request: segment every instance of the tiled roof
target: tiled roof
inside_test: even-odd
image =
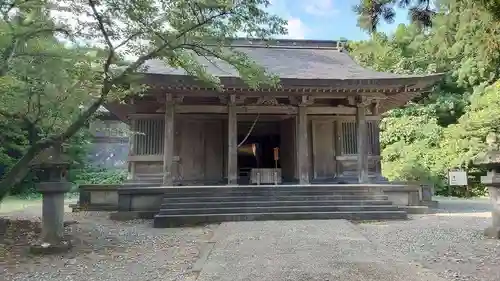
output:
[[[269,46],[264,42],[260,41],[236,40],[232,45],[235,50],[244,52],[258,64],[264,67],[270,72],[282,78],[301,79],[337,79],[341,80],[358,79],[394,79],[410,77],[414,78],[420,76],[411,76],[380,72],[367,69],[357,64],[343,48],[337,46],[338,42],[334,41],[290,40],[284,40]],[[231,66],[225,62],[214,59],[212,63],[199,56],[200,63],[207,67],[208,72],[219,77],[239,77],[238,72]],[[146,73],[154,74],[175,75],[186,75],[185,71],[181,69],[174,69],[163,62],[158,60],[150,60],[145,63]]]

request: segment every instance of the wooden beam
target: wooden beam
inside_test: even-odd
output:
[[[163,109],[162,113],[136,113],[130,114],[129,113],[128,118],[133,119],[163,119],[165,116],[164,111]]]
[[[174,147],[174,140],[175,136],[174,125],[175,110],[175,106],[173,98],[171,94],[166,94],[165,113],[164,136],[164,142],[163,165],[163,184],[167,186],[173,186],[173,169]]]
[[[329,115],[309,115],[308,118],[310,120],[337,120],[350,121],[355,121],[355,115],[335,115],[337,116]],[[380,120],[381,116],[367,115],[366,118],[367,121],[374,120]]]
[[[297,114],[297,107],[291,106],[238,106],[237,109],[238,114]]]
[[[242,106],[235,106],[238,115],[239,114],[297,114],[298,110],[296,106],[278,105],[280,106],[251,105],[244,105]],[[228,107],[221,105],[176,105],[176,113],[184,114],[195,113],[226,114],[228,111]],[[345,107],[339,106],[335,107],[331,106],[311,106],[307,108],[307,114],[312,115],[355,115],[356,111],[356,107]],[[368,108],[366,114],[370,114],[372,113]],[[145,113],[140,115],[146,115]]]
[[[176,112],[180,114],[197,113],[201,113],[220,114],[227,114],[228,112],[228,106],[222,105],[180,105],[176,107]]]
[[[355,115],[357,110],[355,107],[339,106],[335,107],[321,106],[309,106],[311,107],[307,107],[307,114],[312,115]],[[365,114],[369,114],[373,113],[369,110],[367,108]]]
[[[339,155],[334,158],[339,161],[358,161],[358,155]],[[369,155],[368,154],[367,159],[371,161],[376,160],[381,160],[381,156],[377,155]]]
[[[137,162],[162,162],[164,156],[161,154],[157,154],[159,155],[129,155],[128,157],[128,161],[132,163]]]
[[[211,114],[201,113],[190,113],[178,114],[177,106],[176,104],[176,118],[181,119],[214,119],[223,120],[227,119],[227,106],[223,106],[226,112],[224,113],[215,113]],[[351,115],[343,115],[321,114],[309,114],[308,119],[311,120],[355,120],[355,108],[353,108],[354,113]],[[262,114],[259,118],[260,121],[268,121],[281,120],[290,118],[294,117],[295,114],[290,115],[286,114]],[[131,119],[164,119],[164,114],[157,113],[145,114],[130,114],[129,117]],[[241,114],[238,118],[238,120],[243,121],[252,121],[256,118],[250,114]],[[378,115],[367,115],[366,118],[367,121],[374,120],[380,120],[381,117]],[[315,110],[309,111],[310,108],[306,109],[310,112],[316,113],[319,112]]]

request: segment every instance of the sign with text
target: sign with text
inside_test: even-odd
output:
[[[449,183],[450,186],[467,186],[468,182],[467,177],[467,172],[462,170],[451,170],[453,171],[449,171],[448,175]]]

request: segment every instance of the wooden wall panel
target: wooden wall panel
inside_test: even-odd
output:
[[[281,135],[280,140],[281,141],[280,148],[280,162],[284,181],[290,182],[295,180],[296,166],[295,140],[294,128],[295,124],[295,119],[292,118],[281,121],[280,132]]]
[[[204,179],[204,143],[203,125],[202,120],[193,120],[185,119],[180,122],[182,127],[179,137],[179,140],[175,141],[180,144],[179,163],[180,180],[185,181],[195,181]]]
[[[335,147],[335,121],[312,120],[312,135],[311,133],[312,142],[313,175],[314,179],[318,179],[333,178],[336,174]]]
[[[355,160],[337,160],[339,166],[339,170],[340,174],[352,174],[357,173],[357,161]],[[369,159],[368,164],[368,171],[371,173],[379,172],[378,166],[380,161],[376,159]]]
[[[212,183],[216,181],[221,181],[224,176],[224,131],[223,120],[202,120],[184,118],[178,122],[177,129],[177,133],[175,142],[176,150],[179,160],[177,165],[177,180],[189,184],[202,184],[206,181]]]
[[[163,162],[136,162],[135,167],[135,173],[138,174],[161,174],[163,170]]]
[[[214,121],[207,121],[204,126],[205,142],[204,146],[205,146],[204,164],[205,166],[205,180],[210,181],[220,181],[224,176],[224,167],[223,163],[224,149],[222,137],[223,137],[223,125],[221,120],[216,120]]]

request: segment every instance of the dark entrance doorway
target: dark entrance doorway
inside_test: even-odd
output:
[[[267,122],[256,123],[245,141],[238,149],[238,162],[239,180],[240,184],[248,184],[250,179],[250,173],[251,169],[260,168],[281,168],[280,160],[274,161],[274,148],[280,148],[281,140],[279,122]],[[242,122],[238,124],[238,145],[242,142],[251,128],[252,122]]]

